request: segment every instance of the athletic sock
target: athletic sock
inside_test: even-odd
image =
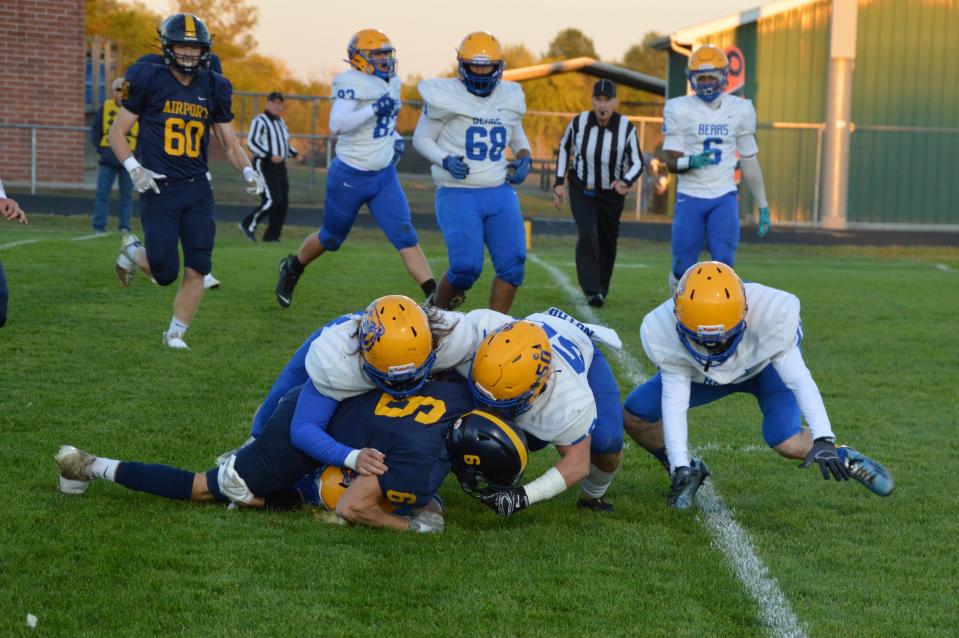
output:
[[[608,489],[615,475],[615,472],[606,472],[597,467],[595,464],[591,463],[589,473],[586,479],[581,482],[581,498],[584,497],[593,499],[602,497]]]
[[[306,266],[306,265],[299,261],[298,257],[295,255],[291,255],[292,258],[289,263],[292,271],[296,274],[302,274]]]
[[[437,286],[436,280],[432,278],[420,284],[422,292],[428,297],[433,294],[436,290]]]
[[[101,479],[115,482],[115,474],[120,461],[106,458],[96,457],[90,467],[91,472],[96,479]]]
[[[115,482],[133,490],[141,491],[171,499],[182,500],[190,500],[194,478],[194,473],[167,465],[151,464],[145,464],[134,462],[121,462],[115,471]]]
[[[650,454],[658,460],[664,467],[668,474],[670,466],[665,446],[654,450],[647,450]]]
[[[189,325],[188,323],[182,322],[173,316],[169,325],[168,329],[168,333],[172,334],[173,333],[183,336],[187,330]]]

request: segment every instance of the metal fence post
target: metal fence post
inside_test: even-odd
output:
[[[817,141],[815,171],[814,194],[813,223],[815,227],[819,227],[820,223],[820,194],[821,176],[822,154],[823,137],[824,133],[824,127],[817,128]]]
[[[30,194],[35,195],[37,191],[37,129],[35,126],[31,128],[31,167],[30,190]]]
[[[638,179],[638,181],[636,192],[635,215],[635,221],[640,221],[642,202],[646,181],[641,173]],[[639,131],[639,149],[641,156],[641,161],[645,145],[645,121],[641,121]]]

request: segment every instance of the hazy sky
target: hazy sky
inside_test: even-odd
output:
[[[390,2],[305,0],[252,0],[261,9],[256,34],[261,52],[281,58],[299,77],[327,79],[347,66],[342,62],[350,36],[361,28],[376,27],[386,32],[397,49],[401,77],[416,73],[427,77],[449,69],[455,58],[455,49],[464,35],[474,30],[489,30],[505,43],[523,43],[535,54],[545,52],[549,41],[563,28],[577,27],[594,40],[599,55],[605,59],[618,59],[650,29],[666,33],[764,4],[761,0],[608,0],[604,1],[588,0],[411,0]],[[169,0],[143,0],[146,5],[160,13],[169,13],[173,3]]]

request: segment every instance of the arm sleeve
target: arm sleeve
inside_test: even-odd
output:
[[[325,431],[338,405],[337,401],[320,393],[312,383],[306,383],[301,391],[290,427],[291,444],[305,454],[321,463],[343,467],[353,449],[337,442]]]
[[[663,151],[672,151],[685,152],[684,138],[682,128],[680,116],[676,109],[674,104],[670,104],[668,101],[664,110],[662,131],[664,136],[663,147]]]
[[[645,168],[643,159],[640,150],[635,127],[631,126],[628,129],[624,159],[628,158],[630,169],[623,174],[623,181],[630,186],[639,178]]]
[[[373,105],[361,106],[358,100],[340,99],[335,99],[332,106],[329,121],[330,134],[339,135],[352,131],[374,116]]]
[[[664,438],[671,471],[678,467],[690,465],[690,456],[688,448],[688,427],[687,416],[689,405],[691,383],[689,377],[682,374],[662,371],[662,411]]]
[[[325,328],[325,326],[312,333],[297,350],[283,369],[255,414],[251,430],[251,436],[258,437],[266,423],[275,410],[278,403],[289,391],[295,387],[309,382],[309,376],[306,370],[306,357],[312,341],[318,337]]]
[[[560,141],[557,160],[556,177],[555,183],[560,186],[564,183],[569,164],[570,154],[572,151],[574,123],[578,116],[570,120]]]
[[[429,117],[424,113],[420,118],[413,136],[413,145],[419,153],[433,164],[442,166],[443,160],[448,154],[440,148],[437,141],[445,125],[442,121]]]
[[[265,127],[261,117],[257,115],[252,122],[247,137],[247,145],[256,156],[262,158],[266,157],[270,154],[268,148],[263,145],[263,135]]]
[[[757,159],[754,155],[747,157],[741,157],[740,162],[743,177],[759,207],[763,208],[768,206],[762,173]]]
[[[803,360],[800,349],[793,347],[780,358],[771,362],[774,368],[781,378],[783,382],[794,394],[802,414],[810,428],[813,438],[828,437],[834,437],[826,410],[819,390]]]
[[[530,151],[530,144],[520,121],[512,127],[509,145],[514,154],[524,150]]]
[[[214,94],[213,98],[215,107],[211,115],[214,123],[226,123],[231,122],[234,118],[232,111],[232,97],[233,89],[232,85],[228,79],[221,75],[214,73],[213,77],[214,87]]]

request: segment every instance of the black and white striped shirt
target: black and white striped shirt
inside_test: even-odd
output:
[[[613,113],[606,127],[599,126],[595,113],[587,111],[573,117],[566,129],[560,142],[555,183],[563,185],[571,159],[573,175],[590,190],[610,190],[613,182],[619,180],[631,186],[642,173],[644,166],[635,128],[629,120],[617,112]]]
[[[265,112],[253,118],[247,138],[247,145],[257,158],[267,159],[274,155],[284,158],[297,156],[297,151],[289,145],[289,132],[282,118],[273,116]]]

